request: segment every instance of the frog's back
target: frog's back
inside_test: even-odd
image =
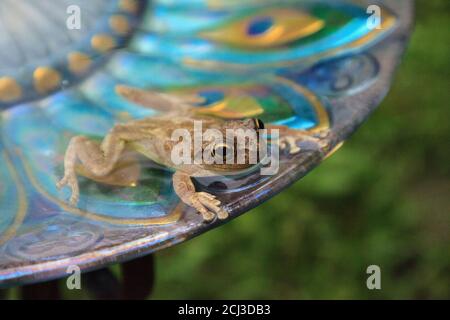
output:
[[[198,126],[201,121],[203,129],[206,129],[216,122],[220,122],[220,120],[216,120],[209,117],[196,117],[174,116],[163,115],[161,116],[137,120],[128,125],[139,127],[139,130],[145,132],[144,138],[130,142],[129,146],[136,151],[142,154],[146,157],[157,163],[171,168],[175,167],[171,159],[172,151],[173,147],[180,142],[172,139],[172,138],[176,130],[183,129],[188,134],[191,139],[194,137],[194,125]],[[196,125],[194,121],[200,121]]]

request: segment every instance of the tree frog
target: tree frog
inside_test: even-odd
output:
[[[195,95],[186,95],[182,96],[134,88],[128,86],[118,85],[115,90],[119,95],[132,102],[159,111],[156,115],[115,125],[100,143],[83,136],[74,136],[70,141],[66,150],[64,160],[64,176],[57,184],[58,189],[67,186],[71,188],[70,204],[76,205],[79,199],[79,190],[76,171],[76,165],[78,160],[86,171],[97,177],[104,177],[111,173],[126,148],[130,148],[157,163],[174,170],[173,179],[173,188],[180,199],[187,205],[196,209],[202,216],[206,223],[217,218],[223,220],[229,216],[228,212],[222,208],[220,200],[216,196],[206,192],[197,192],[192,180],[193,177],[217,176],[239,172],[248,169],[252,165],[248,160],[249,149],[243,150],[247,162],[239,164],[235,161],[232,165],[225,161],[220,164],[193,163],[187,164],[174,163],[172,155],[173,149],[178,142],[172,139],[173,131],[182,127],[194,136],[194,121],[201,121],[203,129],[213,128],[224,133],[228,129],[247,129],[259,131],[265,127],[262,121],[255,118],[239,120],[228,120],[201,113],[201,108],[195,105],[202,102],[203,97]],[[291,154],[299,153],[300,149],[297,145],[298,140],[306,140],[317,143],[321,148],[325,147],[322,139],[298,130],[294,130],[284,126],[269,125],[267,129],[278,129],[280,134],[279,145],[281,149],[288,148]],[[224,143],[213,144],[209,141],[203,141],[200,149],[204,153],[206,149],[214,155],[219,154],[224,157],[231,150],[236,150],[238,146]]]

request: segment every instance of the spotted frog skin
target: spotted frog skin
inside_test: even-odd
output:
[[[200,113],[195,105],[202,102],[202,97],[193,95],[178,96],[124,86],[116,86],[116,92],[123,97],[134,103],[159,111],[156,116],[135,120],[122,124],[116,124],[104,138],[101,144],[84,136],[76,136],[71,139],[65,153],[64,162],[64,176],[57,184],[58,189],[68,185],[71,189],[70,203],[75,206],[79,199],[79,190],[76,171],[77,162],[80,162],[85,172],[96,177],[105,177],[112,173],[120,158],[127,149],[131,149],[142,154],[158,164],[174,170],[173,181],[173,188],[180,199],[187,205],[196,209],[207,223],[217,218],[222,220],[228,218],[228,212],[222,208],[221,203],[214,195],[206,192],[197,192],[191,178],[196,177],[219,176],[235,173],[247,169],[254,164],[247,163],[248,156],[244,164],[215,163],[211,164],[175,164],[172,160],[172,149],[178,141],[172,141],[172,134],[174,130],[182,128],[188,130],[192,137],[194,133],[194,121],[201,121],[203,130],[216,129],[225,134],[226,129],[250,129],[258,131],[265,127],[259,119],[228,120],[206,115]],[[288,148],[291,154],[297,153],[301,150],[297,145],[298,140],[308,140],[316,143],[323,147],[321,140],[306,133],[283,126],[268,126],[268,129],[278,129],[280,134],[279,144],[281,148]],[[223,145],[208,146],[214,153],[218,148],[222,151],[230,146]],[[207,146],[202,144],[202,152]],[[244,150],[247,154],[250,150]]]

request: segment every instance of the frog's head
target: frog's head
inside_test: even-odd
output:
[[[205,134],[202,151],[203,151],[204,168],[209,170],[221,172],[229,172],[243,170],[255,165],[260,162],[259,145],[261,130],[264,129],[264,123],[259,119],[254,118],[242,120],[231,120],[225,121],[215,128],[221,135],[221,139],[216,135],[210,136],[207,131]]]

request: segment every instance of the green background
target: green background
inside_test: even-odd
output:
[[[450,139],[449,52],[450,0],[421,0],[416,2],[416,26],[408,49],[389,94],[376,112],[338,152],[301,180],[266,203],[238,218],[199,237],[156,254],[157,277],[152,298],[167,299],[369,299],[450,298],[450,212],[449,145]],[[380,266],[382,290],[368,290],[366,286],[366,268],[373,264]],[[64,292],[68,298],[88,298],[87,290]],[[9,298],[18,298],[18,288],[9,292]],[[114,272],[119,273],[119,266],[113,266]]]

